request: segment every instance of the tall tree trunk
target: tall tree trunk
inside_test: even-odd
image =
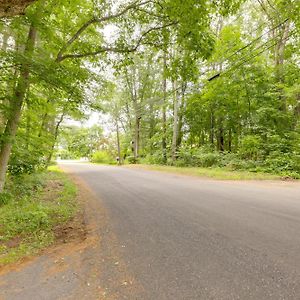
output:
[[[30,105],[29,101],[26,101],[27,107],[26,125],[26,148],[27,152],[29,150],[30,140],[31,123],[30,109]],[[28,93],[27,95],[27,100],[28,98]]]
[[[2,33],[2,45],[1,50],[4,52],[6,52],[8,45],[8,40],[10,36],[8,28],[5,28]],[[5,125],[7,120],[4,112],[2,110],[0,113],[0,126],[1,134],[2,134],[5,128]],[[2,97],[4,98],[0,100],[2,105],[5,106],[8,104],[8,99],[7,101],[6,97]],[[9,85],[9,81],[7,81],[6,84],[7,94],[9,94],[10,87]]]
[[[281,32],[279,40],[275,47],[275,66],[276,76],[278,83],[283,84],[284,82],[284,55],[286,43],[289,35],[290,29],[290,22],[288,21],[284,24],[282,29],[280,28]],[[279,98],[281,102],[281,107],[283,111],[287,110],[286,98],[283,94],[283,88],[281,87],[280,86],[278,90],[279,94]]]
[[[177,87],[176,80],[173,81],[174,97],[174,113],[173,124],[173,128],[172,147],[172,160],[173,164],[176,160],[177,152],[177,147],[178,129],[178,102],[177,91]]]
[[[185,94],[186,84],[184,83],[182,84],[181,93],[182,91],[181,102],[179,111],[178,124],[178,129],[177,146],[177,150],[180,146],[182,141],[183,135],[182,129],[183,125],[183,119],[185,111],[185,106],[186,108],[185,101]]]
[[[58,136],[60,126],[63,121],[65,115],[65,111],[63,111],[63,114],[62,112],[61,116],[56,124],[54,131],[54,136],[53,143],[52,143],[49,155],[47,159],[47,164],[49,165],[52,159],[53,154],[55,146]]]
[[[214,125],[215,121],[214,120],[214,115],[213,110],[211,107],[210,118],[210,126],[209,137],[212,148],[214,147]]]
[[[149,132],[150,150],[150,155],[152,155],[154,150],[153,143],[152,139],[155,134],[155,116],[153,104],[151,103],[149,106],[149,124],[150,122]]]
[[[140,123],[141,117],[137,115],[136,117],[135,126],[135,133],[134,150],[134,154],[135,160],[137,160],[139,156],[140,137]]]
[[[24,100],[26,92],[29,86],[29,81],[30,67],[28,63],[23,63],[21,66],[20,76],[10,105],[10,110],[4,133],[4,137],[1,145],[0,158],[0,192],[2,192],[4,187],[9,158],[11,153],[13,142],[15,138],[21,114],[22,107]],[[35,27],[31,24],[24,52],[25,57],[30,57],[34,51],[34,47],[37,33]]]
[[[219,151],[223,152],[225,150],[224,143],[224,133],[222,121],[221,122],[219,126],[219,136],[218,140],[219,148],[218,146],[219,150]]]
[[[167,94],[167,80],[166,76],[167,62],[166,51],[164,51],[163,66],[164,71],[163,84],[163,96],[162,115],[162,148],[163,162],[166,163],[167,163],[167,140],[166,142],[167,136],[167,119],[166,114]]]
[[[232,130],[233,129],[229,128],[228,137],[228,151],[231,152],[232,148]]]
[[[116,120],[116,128],[117,138],[117,142],[118,158],[118,165],[121,165],[122,164],[121,151],[120,141],[119,126],[118,120]]]

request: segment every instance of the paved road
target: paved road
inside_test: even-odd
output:
[[[85,181],[104,203],[110,217],[110,221],[119,241],[122,254],[127,266],[144,289],[144,295],[136,298],[153,300],[224,299],[253,299],[257,300],[270,299],[300,299],[300,184],[276,182],[229,182],[209,180],[144,170],[83,164],[68,163],[68,169]]]

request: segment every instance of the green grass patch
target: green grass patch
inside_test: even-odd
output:
[[[48,171],[41,173],[21,176],[9,179],[4,192],[0,196],[0,266],[17,260],[25,256],[34,254],[39,250],[53,243],[55,238],[53,229],[58,225],[66,223],[76,212],[78,208],[76,200],[76,187],[68,178],[68,177],[55,166],[51,166]]]
[[[233,171],[222,168],[209,168],[187,167],[176,167],[172,166],[152,165],[128,165],[125,167],[141,168],[149,170],[159,171],[184,175],[197,176],[201,177],[212,178],[222,180],[277,180],[281,178],[279,175],[276,175],[264,173],[256,173],[244,171]]]

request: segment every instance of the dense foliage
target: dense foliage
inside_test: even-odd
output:
[[[7,173],[15,176],[36,171],[45,168],[56,154],[63,158],[87,157],[99,162],[128,161],[132,162],[145,161],[151,163],[209,167],[214,166],[280,173],[287,176],[300,177],[299,116],[300,112],[299,51],[299,3],[293,0],[251,1],[233,0],[211,1],[200,0],[92,1],[49,0],[36,2],[27,8],[25,15],[0,20],[0,89],[1,93],[0,114],[1,145],[0,158],[0,191],[2,191]],[[90,109],[110,116],[110,121],[103,127],[75,128],[64,121],[71,119],[82,120]]]
[[[270,172],[296,178],[300,178],[300,122],[299,40],[297,16],[290,13],[297,6],[297,2],[264,1],[254,4],[249,1],[243,4],[232,18],[216,14],[210,26],[210,31],[214,33],[215,39],[214,49],[209,52],[209,58],[204,51],[202,56],[196,55],[194,50],[180,43],[170,44],[166,49],[161,49],[156,52],[145,50],[142,56],[132,55],[130,63],[121,67],[115,78],[114,97],[103,97],[102,101],[111,103],[107,111],[111,115],[113,123],[119,122],[122,157],[129,157],[130,163],[139,161],[154,164],[170,164],[180,166],[216,167],[247,170],[255,172]],[[168,39],[173,40],[171,32]],[[291,8],[283,10],[283,6]]]

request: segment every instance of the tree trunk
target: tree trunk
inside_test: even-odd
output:
[[[290,29],[290,25],[289,21],[288,21],[284,24],[283,29],[280,28],[282,31],[280,37],[279,42],[276,44],[275,49],[275,59],[276,77],[278,82],[282,84],[284,83],[284,55],[286,43],[289,35]],[[286,98],[283,94],[283,88],[281,87],[280,86],[278,90],[279,94],[279,98],[281,102],[281,107],[283,111],[287,110]]]
[[[118,158],[118,165],[121,165],[122,163],[121,153],[120,140],[119,131],[119,127],[118,120],[116,120],[116,128],[117,138],[117,142]]]
[[[150,155],[152,155],[154,151],[153,138],[155,134],[155,124],[156,126],[155,117],[155,112],[153,104],[151,103],[149,106],[149,124],[150,122],[149,133],[150,149]]]
[[[232,148],[232,130],[233,129],[229,128],[228,139],[228,151],[231,152]]]
[[[47,161],[47,165],[49,165],[52,159],[53,154],[55,146],[58,136],[60,124],[62,123],[65,115],[65,112],[63,112],[55,127],[54,133],[54,137],[53,142],[51,146],[51,148]]]
[[[174,79],[173,83],[174,95],[174,113],[173,124],[173,128],[172,147],[172,160],[173,164],[176,160],[177,152],[177,147],[178,129],[178,102],[177,93],[176,82]]]
[[[210,142],[212,147],[214,147],[214,114],[212,109],[211,107],[210,120],[210,129],[209,136]]]
[[[8,40],[10,36],[8,28],[5,28],[2,33],[2,46],[1,50],[6,53],[8,45]],[[5,113],[2,110],[0,113],[0,121],[1,135],[5,129],[5,125],[7,120],[6,117]],[[0,100],[2,102],[1,105],[6,106],[8,103],[7,97],[2,97],[4,98]],[[6,84],[7,94],[9,94],[10,87],[9,85],[9,81],[7,81]]]
[[[185,101],[185,93],[186,85],[184,82],[182,85],[182,92],[180,108],[179,112],[178,127],[177,147],[177,150],[180,146],[182,141],[183,135],[182,129],[183,125],[183,119],[185,111],[185,106],[186,108]]]
[[[222,124],[220,124],[219,131],[219,151],[223,152],[225,150],[224,147],[224,132]]]
[[[29,76],[30,72],[28,63],[23,63],[21,66],[20,76],[10,105],[10,110],[4,133],[4,137],[1,145],[0,158],[0,192],[2,192],[4,187],[9,158],[11,153],[12,146],[15,138],[21,114],[22,107],[24,100],[26,92],[29,86]],[[24,52],[25,57],[31,56],[33,52],[36,38],[36,31],[35,26],[31,25],[28,36],[27,41]]]
[[[30,140],[31,123],[30,108],[30,104],[28,100],[27,103],[27,108],[26,129],[26,148],[27,152],[29,150]],[[28,93],[27,95],[27,100],[28,98]]]
[[[163,96],[162,115],[162,146],[163,162],[166,163],[167,163],[167,140],[166,142],[167,134],[167,119],[166,114],[167,94],[167,81],[166,74],[164,74],[163,83]],[[163,63],[164,73],[166,72],[167,66],[167,62],[166,53],[164,50],[164,56]]]
[[[135,160],[137,160],[139,156],[139,151],[140,135],[140,123],[141,117],[137,116],[136,115],[135,129],[135,133],[134,150],[134,154]]]

